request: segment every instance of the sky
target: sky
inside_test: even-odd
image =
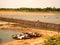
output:
[[[30,8],[42,8],[49,7],[53,7],[60,8],[60,0],[0,0],[0,8],[19,8],[23,7]]]

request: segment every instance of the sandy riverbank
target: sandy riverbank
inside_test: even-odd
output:
[[[6,30],[4,29],[9,30],[11,30],[23,32],[37,32],[43,35],[41,36],[43,37],[41,37],[34,39],[21,40],[17,40],[6,43],[2,44],[3,45],[40,45],[42,42],[43,44],[43,42],[46,38],[48,36],[58,35],[59,34],[55,31],[45,30],[39,29],[27,28],[23,28],[11,27],[7,26],[9,27],[5,26],[1,26],[3,27],[0,27],[0,29]]]
[[[11,30],[23,32],[37,32],[43,35],[43,37],[41,37],[34,39],[21,40],[17,40],[10,42],[2,44],[3,45],[40,45],[42,41],[43,42],[45,40],[45,36],[51,36],[59,34],[55,31],[46,30],[38,29],[27,28],[23,28],[11,27],[7,26],[4,26],[0,27],[0,29],[6,30],[4,29],[9,30]],[[45,13],[41,12],[21,12],[9,11],[0,11],[0,14],[14,14],[12,15],[17,14],[36,14],[47,15],[45,14],[50,15],[55,14],[53,15],[57,14],[60,14],[60,13],[56,12],[51,13],[53,12],[43,12]]]
[[[0,11],[0,14],[14,14],[12,15],[17,14],[34,14],[45,15],[53,15],[60,14],[60,12],[25,12],[13,11]]]

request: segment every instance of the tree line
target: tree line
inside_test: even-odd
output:
[[[56,7],[50,8],[52,7],[48,7],[44,8],[0,8],[0,10],[7,10],[16,11],[20,11],[31,12],[45,12],[52,11],[56,11],[60,12],[60,8],[54,8]]]

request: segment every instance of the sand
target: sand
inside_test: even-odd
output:
[[[42,37],[40,37],[35,39],[31,38],[33,39],[20,40],[17,40],[9,42],[2,44],[3,45],[41,45],[44,41],[44,39],[45,41],[47,37],[55,35],[58,35],[58,32],[54,31],[46,30],[39,29],[29,28],[23,28],[11,27],[7,26],[4,26],[0,27],[0,29],[6,30],[5,29],[7,30],[11,30],[23,32],[39,32],[37,33],[42,34]]]
[[[0,11],[0,14],[11,14],[9,15],[13,14],[11,15],[20,14],[32,14],[35,15],[33,14],[38,15],[36,14],[41,15],[53,15],[60,14],[60,12],[25,12],[13,11]]]
[[[23,32],[39,32],[37,33],[42,34],[42,37],[40,37],[35,39],[31,38],[33,39],[21,40],[17,40],[9,42],[2,44],[0,44],[1,45],[42,45],[40,44],[44,42],[44,39],[45,41],[48,36],[58,35],[58,32],[54,31],[46,30],[39,29],[27,28],[20,28],[8,26],[0,26],[0,29],[6,30],[4,29],[9,30],[11,30]],[[50,15],[54,14],[52,15],[59,14],[60,14],[60,12],[22,12],[10,11],[0,11],[0,14],[8,14],[6,15],[10,14],[14,14],[12,15],[17,14],[34,14],[47,15],[45,14]]]

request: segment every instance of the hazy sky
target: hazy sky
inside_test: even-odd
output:
[[[39,8],[42,7],[40,8],[50,7],[54,7],[54,6],[58,8],[60,8],[60,0],[0,0],[0,8],[15,8],[26,7],[35,8]]]

